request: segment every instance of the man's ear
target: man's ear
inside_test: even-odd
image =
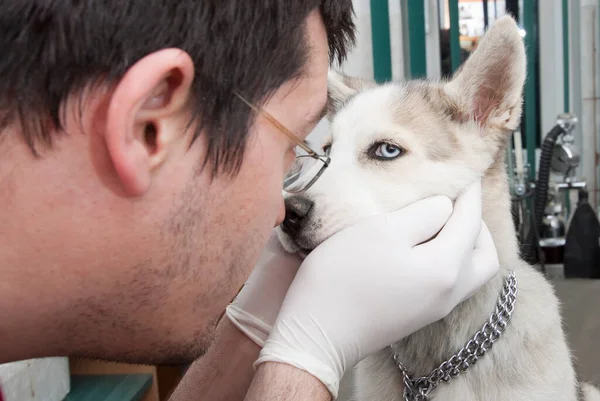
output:
[[[362,91],[376,87],[377,83],[356,77],[351,77],[333,69],[330,69],[328,73],[328,110],[327,110],[329,118],[336,114],[339,110],[357,94]]]
[[[460,116],[466,120],[474,120],[482,126],[513,130],[517,128],[520,120],[522,103],[522,91],[526,75],[526,56],[522,38],[516,22],[509,16],[505,16],[496,21],[482,39],[476,49],[451,81],[445,85],[445,90],[458,107]]]
[[[140,196],[149,189],[154,172],[181,141],[186,140],[184,123],[189,122],[189,103],[190,90],[194,76],[194,67],[193,62],[188,54],[178,49],[164,49],[148,55],[134,64],[116,86],[111,97],[107,113],[105,140],[108,152],[122,186],[126,193],[131,196]]]

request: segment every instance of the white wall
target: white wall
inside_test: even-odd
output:
[[[562,0],[543,0],[548,2],[544,7],[539,7],[539,36],[540,80],[541,84],[540,91],[540,124],[542,135],[548,132],[555,124],[557,115],[564,112],[563,92],[564,82],[563,57],[562,12]]]
[[[439,79],[441,76],[441,67],[439,30],[440,30],[438,6],[438,0],[427,0],[425,4],[426,44],[427,76],[432,79]],[[395,1],[391,1],[393,4]]]
[[[62,401],[70,389],[69,363],[67,358],[42,358],[3,364],[0,364],[0,391],[5,401]]]

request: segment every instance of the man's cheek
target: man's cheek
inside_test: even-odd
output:
[[[286,156],[284,160],[283,172],[283,176],[282,178],[286,176],[287,174],[291,169],[296,159],[296,154],[295,149],[293,149],[286,153]]]
[[[269,224],[272,224],[276,226],[280,224],[285,216],[285,208],[283,194],[283,174],[279,171],[273,171],[269,179],[264,181],[264,185],[262,189],[263,198],[262,207],[266,208],[262,212],[266,216],[270,216]]]
[[[276,227],[280,225],[283,221],[285,217],[285,206],[283,197],[281,197],[280,205],[279,210],[276,221],[274,227]]]

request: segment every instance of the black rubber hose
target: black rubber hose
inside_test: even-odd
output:
[[[548,188],[552,156],[556,142],[559,136],[564,132],[563,128],[557,125],[547,134],[542,145],[536,189],[534,196],[535,206],[535,220],[538,231],[541,230],[542,222],[548,199]]]
[[[541,231],[544,213],[548,199],[548,188],[552,156],[557,139],[564,131],[562,127],[556,124],[546,136],[542,145],[540,157],[538,174],[533,201],[534,221],[530,231],[529,229],[526,251],[524,256],[525,260],[531,264],[536,264],[539,260],[538,255],[535,254],[539,247],[539,234]]]

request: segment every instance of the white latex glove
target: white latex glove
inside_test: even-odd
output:
[[[273,232],[256,266],[240,292],[226,310],[227,317],[238,329],[244,333],[258,345],[262,347],[267,339],[288,289],[294,278],[302,260],[299,256],[287,253],[279,243],[276,233]]]
[[[301,266],[287,294],[271,333],[255,365],[269,361],[289,364],[309,372],[327,386],[333,397],[337,397],[339,382],[344,372],[365,357],[444,317],[458,304],[473,294],[499,271],[499,264],[496,250],[489,231],[482,223],[481,185],[479,181],[455,202],[453,214],[451,200],[442,196],[420,201],[396,212],[367,219],[333,236],[310,253]],[[425,242],[439,232],[435,239]]]

